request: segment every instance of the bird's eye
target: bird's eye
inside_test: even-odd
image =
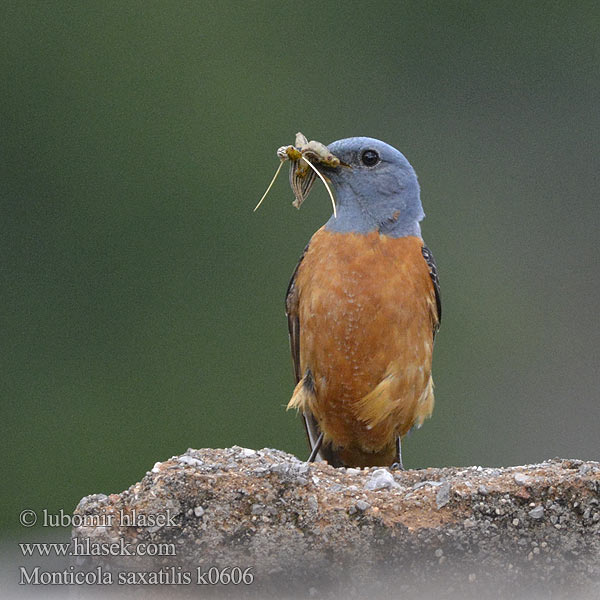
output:
[[[371,149],[367,149],[362,153],[361,158],[362,163],[367,167],[371,167],[378,163],[379,159],[379,155],[376,151]]]

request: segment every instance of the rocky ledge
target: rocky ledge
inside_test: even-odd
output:
[[[192,450],[155,465],[142,480],[120,494],[96,494],[83,498],[76,509],[73,536],[81,543],[121,545],[117,557],[86,558],[89,568],[100,561],[115,571],[150,573],[152,579],[131,577],[126,583],[162,583],[175,593],[198,595],[191,588],[208,581],[211,595],[246,597],[376,597],[435,594],[438,598],[523,596],[528,597],[595,597],[600,594],[600,463],[555,459],[539,464],[506,468],[436,468],[399,472],[381,468],[335,469],[324,463],[308,464],[279,450],[235,448]],[[130,556],[141,548],[147,556]],[[209,596],[206,586],[201,595]]]

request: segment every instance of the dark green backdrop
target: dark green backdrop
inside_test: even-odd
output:
[[[327,219],[330,208],[324,189],[316,189],[299,213],[291,207],[291,192],[283,176],[259,213],[251,212],[276,168],[275,148],[292,142],[297,130],[324,142],[358,134],[379,137],[403,150],[419,174],[425,211],[424,236],[437,257],[445,310],[434,362],[437,404],[433,419],[404,444],[407,466],[527,463],[555,456],[599,459],[598,209],[600,10],[596,2],[394,2],[3,2],[1,16],[1,358],[3,498],[2,527],[18,532],[17,514],[25,508],[71,511],[83,494],[122,491],[155,463],[190,447],[269,446],[307,456],[301,421],[284,409],[293,387],[282,298],[294,265],[310,235]]]

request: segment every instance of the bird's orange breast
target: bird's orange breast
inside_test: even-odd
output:
[[[334,233],[321,228],[313,237],[297,272],[296,281],[300,330],[300,367],[303,375],[310,369],[315,391],[309,395],[298,395],[299,385],[289,405],[312,411],[318,422],[326,442],[332,443],[349,464],[381,464],[381,459],[394,461],[395,440],[432,413],[433,403],[431,368],[433,345],[433,327],[437,320],[435,294],[428,267],[422,255],[423,241],[417,237],[393,238],[374,232],[368,234]]]

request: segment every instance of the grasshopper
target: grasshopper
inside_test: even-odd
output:
[[[291,164],[289,179],[295,198],[293,205],[298,209],[304,201],[318,176],[325,185],[332,203],[334,216],[337,216],[335,201],[329,185],[327,181],[314,165],[313,161],[329,167],[337,167],[341,164],[339,159],[331,153],[325,145],[315,140],[309,140],[299,131],[296,135],[295,144],[281,147],[277,150],[277,156],[281,161],[267,189],[254,209],[255,212],[260,206],[276,180],[285,161],[289,160]]]

